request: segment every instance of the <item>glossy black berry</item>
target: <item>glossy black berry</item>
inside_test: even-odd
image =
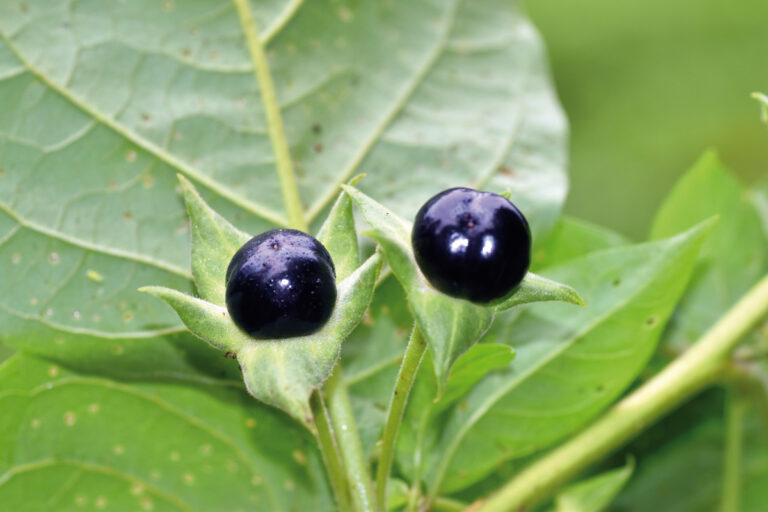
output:
[[[296,230],[276,229],[258,235],[243,245],[232,258],[226,273],[226,304],[230,315],[237,326],[252,336],[258,338],[284,338],[310,334],[321,328],[329,318],[336,302],[335,270],[330,255],[322,244],[312,236]]]
[[[524,216],[508,199],[496,194],[465,188],[453,188],[441,192],[426,202],[419,211],[415,219],[412,234],[412,244],[416,260],[423,274],[433,287],[450,296],[467,299],[473,302],[484,303],[504,296],[520,283],[529,268],[531,243],[530,229]]]

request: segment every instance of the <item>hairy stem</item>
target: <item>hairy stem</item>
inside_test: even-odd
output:
[[[740,508],[741,473],[742,459],[744,417],[747,404],[741,390],[736,387],[731,387],[728,392],[725,414],[726,418],[725,449],[721,512],[738,512]]]
[[[363,451],[349,397],[343,378],[341,367],[338,363],[331,376],[326,382],[324,389],[333,428],[336,435],[340,450],[353,505],[356,512],[374,512],[374,507],[372,487],[368,465]]]
[[[590,464],[627,441],[665,413],[714,381],[718,376],[720,366],[741,338],[768,313],[768,276],[766,276],[735,305],[695,344],[685,353],[666,367],[662,372],[622,400],[593,424],[529,466],[473,510],[473,512],[495,512],[525,510],[549,496],[552,491]]]
[[[292,161],[273,82],[267,59],[258,32],[248,0],[234,0],[235,5],[247,43],[264,107],[268,131],[272,145],[283,198],[287,212],[290,226],[306,232],[308,228],[304,215],[294,174]]]
[[[316,391],[311,395],[310,403],[317,432],[317,439],[336,501],[340,512],[351,512],[349,490],[347,486],[343,464],[334,436],[327,410],[323,399],[320,393]]]
[[[397,437],[402,420],[405,407],[417,372],[427,346],[423,336],[415,325],[403,358],[387,413],[385,425],[382,437],[381,452],[378,463],[376,478],[376,502],[379,510],[386,510],[387,488],[392,465]]]

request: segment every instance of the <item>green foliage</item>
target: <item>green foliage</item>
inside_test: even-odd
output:
[[[306,510],[316,507],[323,510],[333,509],[322,472],[322,463],[310,437],[286,416],[278,415],[246,396],[236,387],[204,383],[181,386],[165,383],[122,382],[74,373],[61,366],[19,354],[0,367],[0,476],[0,504],[19,510],[73,510],[77,508],[127,510],[198,511]]]
[[[0,340],[19,352],[0,365],[0,503],[15,510],[113,509],[120,510],[332,511],[340,485],[356,505],[382,450],[382,431],[408,332],[418,326],[430,346],[416,374],[397,443],[387,507],[463,507],[455,498],[475,500],[552,446],[585,428],[631,387],[661,341],[665,349],[687,347],[750,287],[768,268],[768,181],[748,191],[708,154],[677,185],[656,216],[650,242],[633,245],[620,234],[559,214],[566,192],[564,118],[552,92],[540,39],[514,3],[502,1],[376,2],[270,0],[261,2],[34,2],[0,2],[0,262]],[[533,270],[510,295],[486,306],[438,294],[423,278],[411,254],[409,220],[424,200],[443,188],[462,185],[508,193],[529,219],[534,235]],[[334,257],[339,295],[332,318],[314,335],[283,340],[252,340],[233,325],[226,311],[224,273],[234,252],[254,233],[287,226],[310,226]],[[712,510],[718,501],[723,435],[720,411],[707,410],[707,421],[687,438],[638,454],[638,474],[617,499],[632,509]],[[743,425],[743,503],[750,512],[765,502],[765,420],[751,410]],[[557,510],[598,510],[606,506],[633,472],[630,465],[560,490]],[[765,398],[765,334],[758,332],[736,357],[750,383],[750,408]],[[327,405],[329,442],[316,449],[314,414]],[[377,248],[359,245],[352,205],[359,209]],[[706,489],[695,493],[697,453],[704,458]],[[331,456],[351,475],[323,471]],[[368,175],[357,187],[342,185],[360,171]],[[673,488],[691,490],[684,496],[670,496]],[[342,369],[323,387],[336,364]],[[385,259],[392,275],[379,273]]]
[[[634,462],[630,460],[624,467],[606,472],[570,486],[557,495],[556,500],[555,512],[599,512],[606,509],[613,499],[628,481],[634,469]]]
[[[651,239],[665,237],[690,227],[717,214],[720,219],[702,250],[695,277],[685,294],[665,338],[668,346],[680,351],[699,338],[712,323],[762,276],[768,267],[768,241],[763,235],[760,221],[744,187],[720,162],[714,153],[707,153],[683,176],[668,196],[658,211],[651,230]]]

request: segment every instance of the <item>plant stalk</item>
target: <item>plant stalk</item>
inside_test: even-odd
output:
[[[349,492],[342,460],[336,443],[328,414],[323,398],[319,392],[315,390],[310,397],[310,404],[314,419],[317,439],[335,498],[339,508],[339,512],[352,512],[350,501]]]
[[[419,367],[427,346],[423,336],[418,328],[414,326],[409,342],[405,351],[392,396],[388,409],[382,439],[381,449],[376,476],[376,502],[378,510],[382,511],[386,510],[387,496],[387,488],[395,451],[396,442],[405,407]]]
[[[308,226],[305,219],[295,178],[292,160],[273,81],[266,56],[248,0],[234,0],[235,5],[247,43],[263,103],[269,136],[271,141],[276,163],[276,167],[282,194],[291,227],[302,231],[308,231]]]
[[[722,363],[742,337],[750,331],[768,312],[768,276],[765,276],[722,317],[699,341],[652,379],[622,400],[589,427],[533,463],[484,501],[475,505],[472,512],[494,512],[528,510],[547,497],[560,485],[600,458],[627,441],[665,413],[716,380]]]
[[[725,414],[726,420],[723,484],[721,510],[723,512],[739,512],[740,508],[742,460],[743,448],[743,434],[744,420],[747,404],[742,392],[737,386],[732,386],[728,391]]]
[[[355,512],[375,512],[374,498],[367,460],[363,451],[348,393],[343,378],[341,367],[338,363],[332,374],[326,382],[324,389],[333,429],[339,446],[347,481],[351,495],[351,499]]]

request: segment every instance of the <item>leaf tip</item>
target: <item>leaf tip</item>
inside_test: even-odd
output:
[[[367,173],[362,173],[355,176],[351,179],[348,181],[347,185],[350,186],[354,186],[361,180],[366,177],[367,177]]]

